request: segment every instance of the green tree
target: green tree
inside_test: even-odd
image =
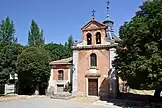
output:
[[[127,81],[127,83],[131,88],[140,89],[151,89],[157,87],[157,86],[162,84],[161,80],[162,76],[162,1],[160,0],[151,0],[153,1],[149,1],[142,3],[144,4],[140,6],[140,9],[132,19],[130,22],[126,22],[120,29],[120,37],[123,41],[120,45],[119,43],[119,47],[117,50],[117,55],[114,61],[114,66],[116,70],[117,70],[119,75],[122,79]]]
[[[65,42],[65,47],[69,48],[68,49],[68,53],[70,54],[71,57],[73,52],[73,51],[71,47],[72,47],[74,43],[72,35],[71,34],[68,38],[68,40],[69,41]]]
[[[49,52],[51,59],[52,60],[57,60],[67,58],[71,56],[69,49],[63,45],[59,44],[56,44],[50,43],[44,46],[44,48],[47,49],[45,50]]]
[[[41,90],[43,88],[45,90],[47,88],[48,82],[50,76],[50,72],[49,61],[50,60],[49,55],[43,48],[30,47],[26,49],[25,49],[18,58],[18,62],[17,67],[19,82],[21,90],[20,92],[24,94],[29,94],[29,93],[33,94],[35,90]],[[26,90],[28,91],[23,91]],[[30,90],[27,90],[28,89]]]
[[[4,84],[8,83],[10,74],[13,75],[17,72],[16,66],[17,64],[17,59],[18,55],[20,55],[23,49],[23,47],[21,45],[17,44],[7,44],[9,45],[4,44],[0,44],[0,84]]]
[[[64,45],[66,47],[68,47],[68,43],[66,41]]]
[[[38,26],[34,20],[33,19],[31,24],[29,33],[28,38],[28,43],[30,46],[39,47],[43,46],[44,44],[43,30],[40,30]]]
[[[14,26],[13,21],[10,20],[8,16],[3,20],[2,19],[2,23],[0,25],[0,43],[7,43],[8,44],[16,42],[18,40],[14,37],[15,35],[15,30]]]
[[[73,44],[73,39],[72,35],[70,36],[69,37],[67,43],[68,48],[71,49],[71,47]]]

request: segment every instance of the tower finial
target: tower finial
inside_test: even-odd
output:
[[[110,20],[110,16],[109,12],[110,6],[110,2],[111,1],[107,0],[107,13],[106,20]]]
[[[95,12],[96,12],[93,8],[92,13],[93,20],[95,17]]]

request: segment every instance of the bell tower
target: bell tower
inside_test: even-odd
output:
[[[105,43],[104,41],[106,37],[105,38],[106,34],[105,35],[106,31],[106,26],[102,23],[97,22],[94,17],[93,19],[92,17],[91,21],[81,28],[82,32],[82,41],[84,42],[83,46],[92,46],[101,45]]]

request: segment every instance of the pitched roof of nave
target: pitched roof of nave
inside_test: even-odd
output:
[[[64,64],[68,64],[66,65],[71,64],[72,64],[72,62],[73,58],[71,57],[63,59],[50,62],[50,65],[54,65],[61,64],[59,65]]]

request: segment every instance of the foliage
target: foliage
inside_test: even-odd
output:
[[[162,1],[160,0],[154,0],[150,1],[144,2],[144,4],[140,6],[140,9],[132,19],[130,22],[126,22],[120,29],[120,37],[123,41],[119,46],[117,50],[117,55],[113,63],[115,68],[119,73],[118,73],[120,77],[124,80],[127,80],[127,84],[132,88],[141,89],[150,89],[155,87],[159,84],[162,84],[161,82],[162,74]]]
[[[67,47],[70,48],[71,48],[71,47],[73,44],[73,39],[72,35],[70,36],[69,37],[67,43]]]
[[[56,44],[50,43],[48,45],[47,43],[44,47],[49,53],[52,61],[53,60],[57,60],[67,58],[71,56],[71,53],[68,48],[60,44]]]
[[[71,93],[72,91],[72,83],[69,83],[69,82],[65,85],[64,92],[68,92]]]
[[[22,52],[23,48],[21,45],[17,44],[10,44],[8,45],[4,44],[0,44],[0,84],[3,84],[8,83],[9,77],[11,73],[12,77],[16,72],[17,59],[18,55]]]
[[[74,43],[72,35],[68,37],[68,40],[69,41],[65,42],[65,47],[67,47],[69,51],[70,56],[72,56],[72,53],[73,51],[71,47],[72,47]]]
[[[26,49],[25,49],[22,53],[18,58],[18,63],[17,67],[18,73],[19,81],[21,88],[30,87],[30,88],[34,88],[38,85],[42,87],[47,87],[50,74],[49,59],[50,59],[48,53],[42,48],[30,47]]]
[[[30,29],[28,39],[28,44],[31,46],[39,47],[44,45],[43,31],[44,30],[40,30],[38,26],[34,20],[33,19],[30,27]]]
[[[6,17],[3,21],[2,19],[2,23],[0,25],[0,43],[8,43],[6,44],[12,43],[17,41],[18,40],[14,37],[15,33],[15,29],[14,26],[13,21],[10,20],[9,17]]]
[[[64,45],[66,47],[68,47],[68,43],[66,41]]]

